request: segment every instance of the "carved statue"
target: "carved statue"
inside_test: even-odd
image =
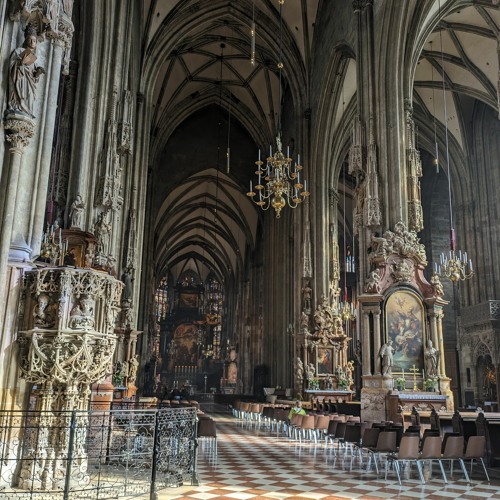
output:
[[[303,380],[304,374],[304,366],[302,361],[300,357],[296,357],[296,378],[298,383],[301,384]]]
[[[304,308],[303,306],[304,311],[309,311],[311,310],[311,306],[312,290],[310,286],[310,282],[308,281],[302,289],[303,300]]]
[[[308,315],[304,310],[301,315],[301,328],[303,332],[308,332],[309,330],[309,317]]]
[[[85,207],[85,203],[80,194],[77,194],[76,197],[71,206],[69,215],[70,217],[70,227],[75,228],[82,229],[83,218]]]
[[[381,358],[382,374],[384,376],[392,376],[393,357],[394,349],[392,346],[393,341],[389,339],[389,341],[381,346],[379,353],[379,357]]]
[[[46,0],[43,9],[43,20],[49,25],[52,30],[57,31],[57,22],[59,17],[59,13],[60,3],[58,0]]]
[[[434,290],[434,294],[439,297],[442,297],[444,294],[444,289],[439,277],[437,274],[433,274],[430,281],[433,286]]]
[[[97,253],[103,256],[109,255],[109,250],[111,231],[112,225],[106,221],[105,217],[107,212],[103,210],[99,215],[97,220],[94,226],[94,232],[97,242]]]
[[[365,283],[365,287],[364,288],[365,292],[370,293],[379,293],[380,291],[380,283],[381,279],[380,272],[378,269],[374,269],[376,270],[371,271]]]
[[[325,388],[329,390],[333,389],[333,380],[332,376],[329,375],[325,380]]]
[[[348,381],[348,383],[349,387],[353,385],[354,383],[353,372],[354,374],[354,360],[353,362],[352,360],[347,362],[345,369],[345,374]]]
[[[69,327],[73,329],[79,329],[94,328],[94,305],[93,300],[87,297],[82,297],[79,302],[75,304],[70,313]]]
[[[94,252],[92,247],[88,246],[85,255],[85,267],[87,268],[91,268],[93,263],[94,257]]]
[[[124,287],[122,291],[122,302],[131,301],[133,293],[133,288],[132,284],[133,280],[132,274],[133,270],[129,267],[126,267],[123,271],[121,278],[122,282],[124,283]]]
[[[9,86],[8,107],[8,111],[20,113],[28,116],[34,118],[33,112],[36,95],[36,86],[40,75],[44,74],[45,70],[41,67],[35,65],[36,58],[37,34],[36,27],[28,23],[25,30],[25,39],[22,47],[16,48],[13,52],[10,58]]]
[[[135,384],[137,377],[137,373],[139,364],[138,355],[136,354],[135,356],[131,358],[128,362],[128,386],[135,385]]]
[[[118,361],[114,366],[112,379],[114,387],[122,387],[124,383],[124,381],[126,374],[127,366],[126,362],[122,362]]]
[[[35,305],[33,313],[34,319],[34,325],[38,327],[49,328],[54,326],[55,320],[54,312],[49,304],[49,297],[45,294],[39,295],[37,305]]]
[[[438,372],[438,365],[439,361],[440,353],[437,349],[433,347],[433,344],[431,340],[428,340],[427,344],[427,348],[425,350],[424,354],[425,366],[425,370],[427,377],[433,377],[437,376]]]
[[[316,371],[313,363],[309,363],[306,368],[306,377],[308,380],[314,378],[315,374]]]

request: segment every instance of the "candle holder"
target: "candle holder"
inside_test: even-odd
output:
[[[414,365],[409,369],[413,374],[413,391],[416,392],[418,391],[418,388],[416,380],[416,375],[419,371],[419,369]]]

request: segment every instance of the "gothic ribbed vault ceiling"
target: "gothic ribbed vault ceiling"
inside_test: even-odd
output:
[[[216,104],[229,111],[248,133],[254,144],[269,144],[275,135],[279,97],[279,87],[276,67],[279,42],[279,0],[143,0],[143,55],[146,67],[156,45],[170,43],[167,55],[160,63],[154,80],[151,154],[153,167],[162,169],[162,155],[169,138],[183,121],[204,107]],[[183,270],[191,268],[205,277],[212,269],[223,279],[229,278],[244,261],[246,250],[254,248],[257,231],[258,213],[245,196],[245,184],[240,179],[250,179],[250,172],[223,174],[213,165],[200,165],[198,173],[188,172],[165,192],[164,200],[156,207],[156,270],[159,275],[170,269],[176,279]],[[500,24],[499,6],[497,0],[479,0],[472,5],[467,2],[451,2],[437,0],[428,11],[422,34],[440,8],[449,13],[430,33],[422,47],[414,77],[414,101],[430,120],[445,121],[442,79],[445,83],[447,126],[459,145],[465,147],[464,133],[469,111],[463,97],[477,99],[496,109],[499,68],[497,48]],[[307,86],[315,22],[322,3],[318,0],[286,0],[283,6],[283,49],[285,64],[282,90],[286,91],[292,83],[286,78],[292,70],[298,85]],[[253,18],[256,24],[256,65],[250,65],[250,26]],[[350,75],[343,87],[347,103],[355,91],[354,64],[350,63]],[[342,121],[339,108],[334,121],[336,126]],[[167,42],[174,34],[176,43]],[[249,168],[255,158],[248,158]]]

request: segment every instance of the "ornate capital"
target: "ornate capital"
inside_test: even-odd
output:
[[[33,137],[35,122],[29,117],[14,113],[7,113],[4,120],[5,136],[6,141],[11,144],[10,149],[17,149],[22,151],[23,148],[29,144],[29,140]]]

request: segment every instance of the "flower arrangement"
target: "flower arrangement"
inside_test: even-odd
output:
[[[309,390],[319,390],[319,379],[314,377],[309,379],[308,380],[308,386]]]
[[[337,380],[338,387],[342,388],[342,390],[347,390],[349,387],[349,382],[346,377],[340,376],[342,377],[338,377]]]
[[[431,391],[435,389],[437,382],[437,377],[428,377],[428,378],[424,380],[423,385],[425,390],[426,389],[427,391]]]
[[[402,375],[401,377],[397,377],[395,380],[398,390],[404,390],[406,385],[406,380]]]

